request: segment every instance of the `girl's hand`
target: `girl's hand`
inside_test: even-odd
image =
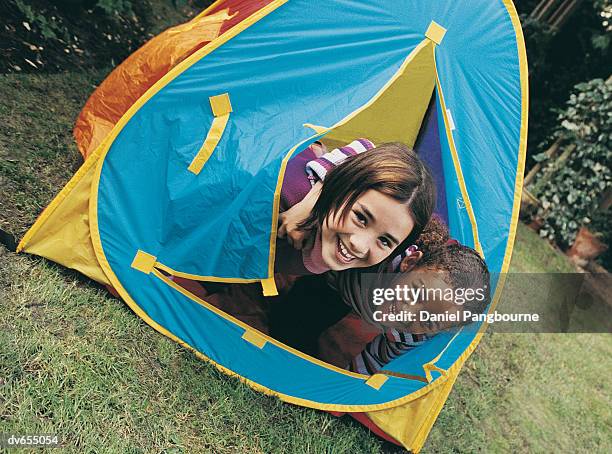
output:
[[[327,147],[322,143],[317,141],[318,142],[314,142],[311,146],[311,149],[314,153],[317,159],[324,155],[327,151]]]
[[[308,218],[320,194],[322,186],[322,182],[317,182],[311,189],[304,199],[286,211],[280,214],[279,219],[279,226],[277,234],[278,238],[287,238],[288,243],[296,249],[300,250],[312,246],[314,238],[311,231],[301,230],[298,227],[301,222]]]

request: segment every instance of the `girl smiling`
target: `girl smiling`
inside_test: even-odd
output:
[[[382,144],[374,150],[354,156],[322,175],[324,181],[315,185],[307,195],[281,216],[280,238],[291,237],[292,248],[286,248],[280,241],[275,270],[280,273],[301,274],[291,263],[296,258],[287,256],[300,247],[304,266],[310,273],[319,274],[329,270],[339,271],[354,268],[365,268],[381,263],[395,251],[406,247],[417,238],[431,217],[435,198],[435,190],[431,174],[415,153],[406,146],[398,143]],[[296,237],[309,239],[306,244],[295,242]]]

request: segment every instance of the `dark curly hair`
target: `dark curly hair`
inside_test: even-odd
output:
[[[450,238],[449,230],[445,223],[440,218],[440,217],[434,214],[430,219],[420,236],[416,240],[414,244],[422,251],[424,252],[432,248],[445,244]]]
[[[451,244],[434,245],[424,250],[422,258],[418,262],[417,267],[435,271],[443,271],[445,282],[453,288],[474,289],[484,289],[484,300],[473,299],[464,303],[463,309],[475,313],[482,313],[486,308],[490,300],[490,275],[487,265],[478,252],[471,248],[457,243]]]

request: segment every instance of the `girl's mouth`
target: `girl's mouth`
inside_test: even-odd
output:
[[[357,258],[357,257],[351,254],[346,247],[342,242],[339,237],[337,237],[336,254],[336,258],[338,262],[344,264],[348,264]]]

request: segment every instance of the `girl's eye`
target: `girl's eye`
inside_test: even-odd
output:
[[[367,220],[366,216],[361,213],[357,211],[354,212],[356,218],[359,223],[365,226],[367,224]]]
[[[383,246],[389,248],[387,247],[391,247],[391,242],[385,237],[381,237],[380,240]]]

